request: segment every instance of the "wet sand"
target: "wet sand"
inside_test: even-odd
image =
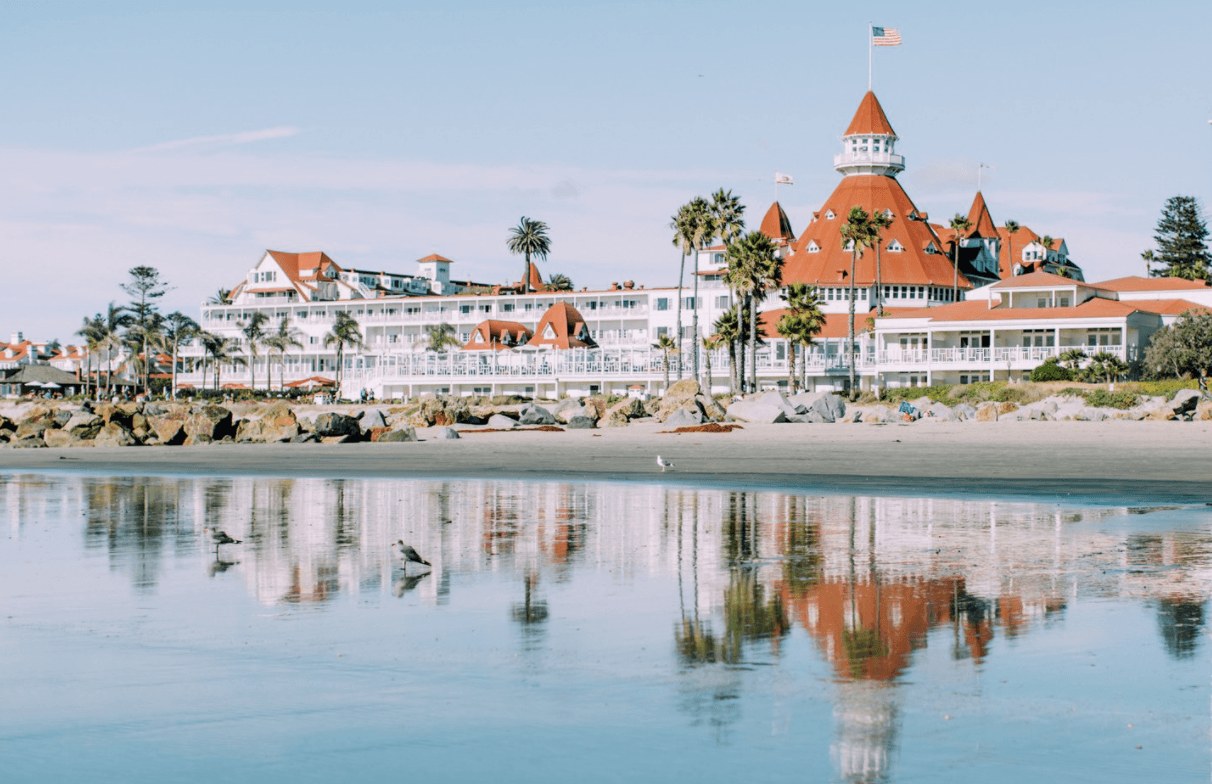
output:
[[[464,433],[461,439],[386,444],[214,445],[199,447],[0,449],[0,471],[43,470],[98,471],[127,474],[266,475],[346,477],[457,477],[661,481],[682,483],[811,487],[826,491],[1005,496],[1063,496],[1067,501],[1212,502],[1212,422],[1117,421],[1100,423],[1074,422],[920,423],[909,425],[744,425],[744,429],[724,434],[668,434],[656,423],[599,430]],[[674,462],[676,467],[663,474],[655,462],[657,453]]]

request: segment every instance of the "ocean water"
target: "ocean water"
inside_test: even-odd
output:
[[[1141,508],[823,494],[819,491],[734,490],[651,483],[140,477],[59,473],[0,475],[0,781],[236,782],[365,780],[380,776],[438,781],[841,781],[845,782],[1208,781],[1212,771],[1209,598],[1212,593],[1212,507]],[[417,548],[433,568],[405,568],[390,546],[400,538]],[[202,531],[220,527],[242,543],[213,547]]]

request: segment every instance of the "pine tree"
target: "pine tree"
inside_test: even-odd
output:
[[[1154,266],[1150,273],[1155,276],[1169,276],[1190,279],[1206,279],[1212,259],[1208,246],[1208,228],[1201,215],[1198,200],[1189,196],[1174,196],[1167,200],[1157,225],[1154,237],[1158,249],[1149,260]]]

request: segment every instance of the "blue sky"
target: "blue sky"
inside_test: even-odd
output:
[[[518,279],[521,264],[504,248],[508,232],[522,214],[548,221],[554,248],[543,269],[592,287],[630,278],[649,287],[674,283],[679,260],[666,225],[685,200],[723,186],[742,196],[754,225],[773,199],[775,170],[796,176],[779,194],[797,232],[837,184],[831,156],[867,85],[867,20],[901,30],[904,46],[875,50],[875,88],[898,134],[908,167],[900,179],[919,207],[944,220],[971,205],[978,162],[989,163],[983,189],[995,220],[1015,219],[1042,233],[1063,237],[1091,280],[1139,273],[1161,206],[1176,193],[1212,202],[1212,80],[1205,34],[1212,24],[1208,2],[1100,3],[867,3],[860,11],[840,4],[675,2],[452,4],[265,2],[156,3],[5,0],[0,12],[0,258],[8,283],[0,294],[0,339],[19,329],[31,338],[69,340],[83,317],[125,298],[118,285],[135,264],[156,265],[175,286],[163,306],[196,315],[204,297],[239,280],[264,249],[325,251],[343,265],[412,272],[415,259],[436,251],[456,260],[455,275],[494,283]]]

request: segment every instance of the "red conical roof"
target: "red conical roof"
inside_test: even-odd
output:
[[[760,232],[775,241],[784,240],[792,243],[795,239],[795,234],[790,223],[789,219],[780,204],[776,201],[771,206],[763,218],[759,228]]]
[[[864,96],[850,124],[842,136],[865,134],[896,135],[878,100],[873,92],[868,91]]]
[[[989,239],[996,239],[999,235],[995,224],[991,217],[986,203],[981,192],[977,191],[967,219],[971,225],[967,237],[977,237]]]
[[[913,202],[895,178],[882,175],[851,175],[844,178],[817,214],[818,218],[801,234],[783,268],[783,284],[799,282],[832,286],[849,283],[851,253],[845,250],[840,233],[852,206],[860,206],[869,213],[891,211],[893,222],[881,232],[881,275],[883,284],[930,285],[951,286],[953,279],[953,265],[942,242],[929,224],[920,218]],[[876,276],[876,253],[868,248],[856,264],[855,283],[861,286],[873,284]],[[960,287],[967,290],[971,285],[962,273],[958,277]],[[891,251],[894,241],[900,249]]]

